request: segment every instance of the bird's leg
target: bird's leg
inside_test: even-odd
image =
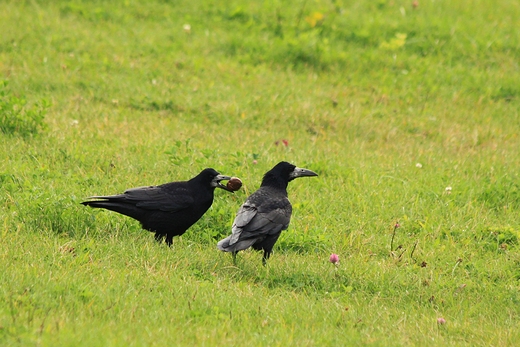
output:
[[[265,249],[264,252],[262,260],[262,263],[265,267],[267,263],[267,261],[269,258],[271,254],[271,251],[266,251]]]
[[[165,241],[168,246],[171,247],[173,243],[173,236],[169,235],[168,236],[167,234],[166,239]]]
[[[164,237],[165,236],[156,232],[154,237],[155,239],[158,243],[162,243]]]

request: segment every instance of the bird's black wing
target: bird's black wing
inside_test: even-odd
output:
[[[123,194],[111,196],[96,196],[91,198],[98,199],[104,199],[113,202],[133,204],[137,207],[148,210],[158,210],[168,212],[176,212],[188,208],[194,203],[194,199],[188,190],[183,187],[178,187],[173,190],[171,189],[166,189],[162,186],[145,186],[126,190]]]

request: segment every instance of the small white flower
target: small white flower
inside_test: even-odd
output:
[[[452,190],[452,188],[453,187],[449,186],[445,188],[445,192],[448,194],[451,194]]]
[[[70,124],[72,126],[77,126],[79,123],[79,121],[75,119],[71,121]]]
[[[191,25],[189,24],[184,24],[183,27],[184,32],[189,33],[191,32]]]
[[[422,168],[423,167],[421,163],[416,163],[416,165],[414,165],[418,168]]]

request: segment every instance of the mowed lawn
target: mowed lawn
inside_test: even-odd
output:
[[[520,5],[518,1],[369,0],[349,1],[137,1],[5,1],[0,3],[0,346],[516,346],[520,338]],[[79,205],[88,196],[120,193],[129,188],[189,179],[206,167],[243,179],[243,189],[233,194],[217,189],[213,207],[169,249],[128,217]],[[263,174],[282,159],[314,171],[320,176],[291,182],[288,189],[293,211],[290,228],[283,232],[266,267],[262,266],[261,252],[241,251],[234,266],[230,255],[216,250],[216,242],[228,235],[237,209],[260,184]],[[339,254],[339,264],[329,263],[331,253]]]

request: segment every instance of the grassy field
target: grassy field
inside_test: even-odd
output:
[[[520,5],[519,1],[370,0],[348,1],[160,1],[5,1],[0,1],[0,175],[0,346],[242,346],[515,346],[520,339]],[[245,188],[233,195],[218,189],[213,206],[203,218],[169,248],[159,244],[133,220],[114,213],[89,209],[79,204],[88,195],[118,193],[132,187],[189,179],[206,166],[242,178]],[[261,254],[251,251],[240,253],[235,267],[229,254],[218,252],[215,242],[229,234],[234,215],[248,195],[258,188],[263,174],[281,159],[318,172],[320,177],[293,181],[288,188],[294,214],[289,229],[283,233],[266,268],[261,265]],[[331,252],[340,255],[338,267],[328,262]]]

